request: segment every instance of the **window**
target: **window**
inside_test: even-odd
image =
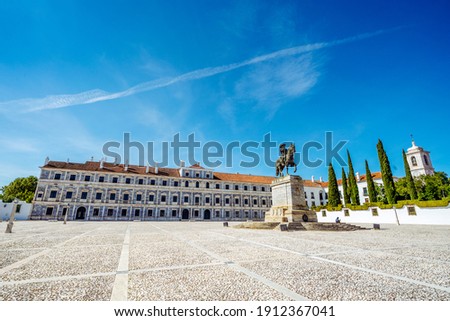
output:
[[[46,211],[46,215],[52,215],[53,213],[53,207],[47,207]]]
[[[142,199],[142,194],[137,194],[136,197],[136,201],[141,201]]]
[[[206,174],[206,178],[210,178],[210,175],[208,174]]]
[[[187,178],[189,176],[189,172],[186,172],[185,175]]]
[[[188,203],[189,201],[189,197],[188,196],[184,196],[184,203]]]
[[[215,213],[215,217],[220,217],[220,211],[216,210]]]
[[[187,180],[185,183],[185,187],[189,187],[189,182]]]
[[[195,198],[195,204],[199,204],[199,198],[197,195]]]
[[[135,217],[139,217],[140,215],[140,209],[135,209]]]
[[[91,178],[91,176],[90,175],[86,175],[84,179],[84,181],[89,182]]]
[[[247,205],[248,205],[249,201],[248,203],[248,199],[244,199],[244,204]]]
[[[208,204],[210,203],[210,197],[206,197],[205,199],[205,203]]]
[[[160,211],[160,217],[164,217],[165,215],[165,211],[166,210],[162,209]]]
[[[172,197],[172,201],[173,203],[177,203],[178,199],[177,195],[173,195]]]
[[[239,190],[239,186],[237,185],[235,185],[234,188],[235,190]]]
[[[114,212],[114,209],[110,208],[109,208],[107,212],[107,216],[111,216],[109,217],[113,216]]]
[[[102,196],[102,193],[101,192],[97,192],[96,195],[96,200],[101,200]]]
[[[415,156],[412,156],[411,158],[411,162],[413,166],[417,166],[417,161]]]
[[[50,194],[49,198],[56,198],[57,192],[58,191],[51,191]]]
[[[304,194],[306,200],[307,198],[307,192],[305,190]]]
[[[55,180],[60,180],[61,178],[61,174],[60,173],[56,173],[54,177]]]
[[[225,185],[225,189],[229,190],[227,189],[229,189],[229,185]]]
[[[112,183],[118,183],[118,177],[113,177],[112,179]]]
[[[161,195],[161,202],[166,202],[166,195]]]
[[[154,194],[150,194],[149,196],[149,200],[150,202],[154,202]]]
[[[71,181],[75,181],[76,179],[76,175],[72,174],[71,176],[70,174],[69,180]]]
[[[215,187],[216,189],[220,189],[220,184],[216,184]]]
[[[321,191],[319,191],[319,199],[322,200],[323,200],[323,192]]]
[[[131,178],[126,178],[125,182],[126,184],[130,184],[131,182]]]
[[[130,200],[129,199],[129,194],[124,194],[123,196],[123,200],[126,201]]]
[[[238,205],[240,203],[238,198],[235,198],[235,204]]]
[[[196,173],[196,177],[200,177],[200,174],[198,173]]]
[[[87,199],[87,192],[82,192],[81,195],[81,199]]]
[[[253,199],[253,205],[255,205],[256,207],[257,203],[257,199]]]
[[[263,185],[261,188],[262,193],[263,192],[265,192],[265,187]]]
[[[99,182],[104,182],[105,181],[105,177],[104,176],[100,176],[99,178]]]
[[[239,217],[239,211],[235,211],[235,217]]]
[[[127,209],[122,209],[121,211],[121,215],[122,217],[127,216]]]
[[[176,187],[180,186],[179,185],[179,182],[178,181],[174,181],[173,185]]]
[[[177,210],[172,210],[172,217],[176,217],[177,215]]]
[[[368,191],[367,187],[363,187],[363,194],[364,196],[368,196]]]
[[[195,187],[198,188],[199,188],[199,184],[200,186],[199,182],[196,182],[196,183]]]
[[[314,192],[311,192],[311,199],[315,199],[315,197]]]
[[[155,185],[156,183],[156,182],[153,178],[150,182],[150,185]]]
[[[218,197],[215,198],[215,203],[218,204],[220,204],[220,198]]]
[[[257,191],[257,187],[255,186],[253,186],[253,191]]]
[[[210,183],[208,182],[206,182],[206,188],[209,189],[210,187]]]
[[[230,199],[228,198],[225,199],[225,204],[229,204],[230,203]]]
[[[139,179],[138,182],[139,185],[143,185],[144,181],[143,179]]]
[[[167,186],[167,181],[165,180],[163,180],[162,183],[163,186]]]
[[[110,196],[110,200],[115,200],[116,198],[116,194],[115,193],[111,193]]]
[[[98,208],[94,208],[93,211],[93,216],[99,216],[99,209]]]
[[[423,157],[425,165],[429,166],[427,165],[429,165],[427,156],[425,155],[423,155]]]
[[[147,215],[150,217],[153,216],[153,209],[148,209],[147,211]]]
[[[226,211],[225,214],[226,217],[229,217],[230,215],[230,211]]]
[[[66,199],[71,199],[73,195],[73,192],[71,191],[67,191],[66,194]]]
[[[265,206],[266,206],[266,201],[264,198],[262,201],[262,205]]]
[[[199,210],[195,210],[194,212],[194,216],[197,217],[199,216]]]
[[[248,189],[248,187],[246,186],[244,186],[244,190],[247,191]]]

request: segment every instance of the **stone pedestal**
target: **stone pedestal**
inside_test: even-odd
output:
[[[283,177],[275,179],[271,184],[272,192],[272,202],[273,204],[270,210],[265,215],[265,222],[317,222],[317,216],[315,212],[308,209],[305,198],[303,182],[300,176],[288,175]]]

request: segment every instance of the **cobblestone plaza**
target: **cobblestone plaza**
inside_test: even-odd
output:
[[[289,232],[237,229],[223,226],[223,222],[69,222],[26,221],[15,223],[12,234],[0,233],[0,300],[127,300],[176,301],[201,300],[443,300],[450,300],[450,227],[444,226],[383,225],[381,230],[364,230],[349,232],[331,232],[315,231]],[[1,222],[0,229],[6,229],[6,222]]]

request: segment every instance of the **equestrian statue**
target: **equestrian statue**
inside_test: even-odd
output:
[[[283,171],[286,167],[286,173],[288,176],[288,168],[290,167],[294,167],[294,173],[296,172],[297,168],[297,164],[295,164],[294,157],[296,151],[295,146],[296,145],[292,143],[286,150],[286,144],[282,143],[284,144],[280,144],[279,149],[280,156],[277,160],[275,166],[276,164],[276,176],[284,177]]]

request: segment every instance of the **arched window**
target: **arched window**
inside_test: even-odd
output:
[[[185,183],[185,187],[189,187],[189,182],[187,180]]]
[[[423,155],[425,165],[429,166],[427,165],[429,165],[427,156],[425,155]]]
[[[196,182],[196,188],[199,188],[199,182]]]
[[[206,182],[206,188],[210,188],[210,186],[209,182]]]
[[[416,156],[412,156],[411,158],[411,162],[413,166],[417,166],[417,161],[415,157]]]

